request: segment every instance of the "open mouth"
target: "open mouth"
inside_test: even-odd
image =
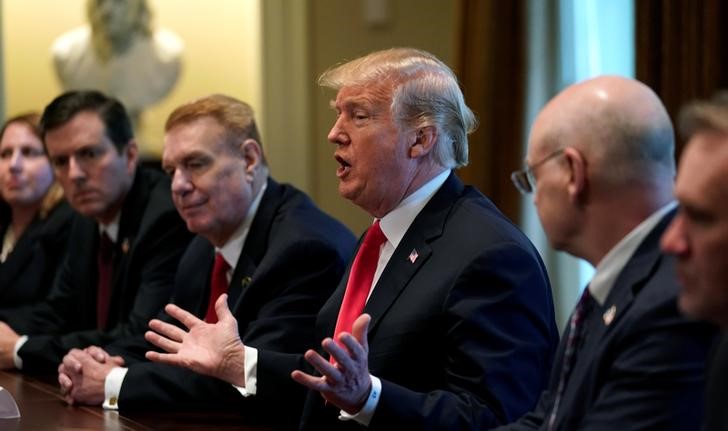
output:
[[[341,178],[345,176],[350,170],[351,169],[351,165],[345,160],[340,156],[336,155],[335,156],[335,160],[339,163],[339,167],[337,169],[337,177]]]

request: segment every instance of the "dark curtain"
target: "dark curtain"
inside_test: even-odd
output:
[[[724,0],[635,0],[636,26],[636,62],[637,78],[647,84],[660,96],[674,122],[682,105],[694,99],[710,97],[716,90],[728,88],[728,2]],[[678,143],[677,154],[679,154],[683,143]]]
[[[486,195],[512,220],[518,220],[520,208],[520,197],[510,181],[510,172],[521,167],[523,158],[524,99],[526,80],[526,2],[522,0],[460,0],[459,25],[460,32],[457,39],[456,60],[455,68],[464,91],[466,102],[476,114],[480,124],[478,129],[470,138],[470,164],[458,172],[465,182],[476,186]]]

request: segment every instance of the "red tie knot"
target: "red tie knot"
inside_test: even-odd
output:
[[[370,227],[365,236],[363,243],[366,244],[366,247],[381,246],[387,239],[380,227],[380,221],[376,220],[374,224]]]

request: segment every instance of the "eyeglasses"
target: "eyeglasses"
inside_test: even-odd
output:
[[[546,162],[559,156],[565,152],[563,148],[553,152],[538,162],[532,165],[526,165],[524,169],[512,172],[511,177],[512,182],[520,193],[525,194],[532,193],[535,189],[535,182],[534,173],[535,169],[546,163]]]

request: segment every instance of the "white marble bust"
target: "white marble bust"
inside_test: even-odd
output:
[[[171,91],[178,79],[181,67],[181,58],[184,46],[180,38],[170,31],[163,29],[152,30],[150,26],[150,14],[146,0],[88,0],[87,7],[89,25],[85,25],[63,34],[54,41],[52,48],[53,61],[56,73],[64,90],[79,89],[98,89],[121,100],[133,118],[137,118],[143,109],[161,100]]]

